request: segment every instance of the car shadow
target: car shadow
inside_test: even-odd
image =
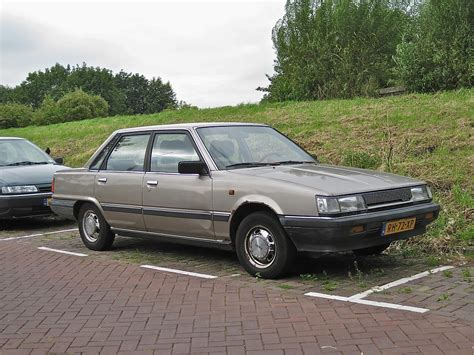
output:
[[[235,267],[242,270],[235,252],[225,250],[179,244],[166,241],[160,241],[151,237],[130,238],[126,237],[117,237],[111,252],[119,252],[127,259],[127,253],[134,253],[135,261],[140,261],[140,252],[144,260],[154,258],[162,262],[184,261],[187,265],[198,265],[209,264],[211,270],[213,265],[222,269]],[[311,254],[299,253],[287,278],[298,279],[305,275],[318,275],[324,277],[346,278],[350,275],[356,275],[361,272],[377,273],[384,269],[390,270],[401,266],[399,258],[395,256],[386,254],[371,256],[357,256],[351,252],[345,253]]]
[[[54,216],[50,216],[46,217],[28,217],[24,218],[4,219],[0,220],[0,232],[12,232],[16,231],[26,233],[33,230],[41,230],[41,233],[46,233],[51,228],[63,227],[68,226],[73,226],[76,224],[69,220]]]

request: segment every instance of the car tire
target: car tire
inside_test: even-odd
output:
[[[354,254],[358,256],[363,256],[378,255],[380,254],[390,246],[390,243],[386,244],[383,244],[361,249],[353,250]]]
[[[280,277],[288,270],[292,263],[296,254],[296,250],[293,244],[286,234],[279,222],[273,215],[267,212],[257,212],[249,215],[243,219],[237,229],[235,243],[236,253],[241,264],[247,272],[254,276],[271,279]]]
[[[80,235],[83,242],[86,247],[92,250],[100,251],[109,249],[112,245],[116,236],[111,230],[109,225],[98,208],[92,204],[88,203],[81,206],[78,217],[78,223]]]

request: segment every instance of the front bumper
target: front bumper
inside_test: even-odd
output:
[[[281,224],[294,244],[298,251],[317,252],[339,252],[356,250],[389,243],[397,240],[401,240],[422,234],[426,231],[426,226],[438,217],[440,206],[434,203],[423,203],[423,204],[382,211],[339,217],[286,216],[279,216]],[[415,229],[400,233],[382,236],[382,227],[384,222],[411,217],[416,217]],[[351,233],[352,227],[364,225],[364,232]],[[433,212],[433,218],[426,220],[426,215]]]
[[[52,213],[51,209],[48,206],[48,200],[52,195],[52,193],[33,193],[35,194],[11,195],[0,195],[0,218],[24,217],[33,216],[48,215]]]

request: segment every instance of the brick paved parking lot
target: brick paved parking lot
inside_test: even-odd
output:
[[[216,354],[265,353],[271,354],[362,353],[436,353],[474,354],[473,291],[468,268],[454,268],[451,273],[439,273],[379,294],[372,294],[369,299],[430,308],[429,312],[423,314],[304,296],[304,292],[311,289],[311,282],[297,282],[291,279],[281,281],[259,280],[244,275],[230,253],[211,252],[216,279],[206,279],[141,268],[131,259],[115,258],[123,252],[138,258],[135,248],[143,242],[118,238],[116,249],[106,253],[94,253],[80,246],[75,232],[40,237],[0,241],[0,353],[112,353],[123,352]],[[170,266],[190,271],[214,271],[200,257],[188,254],[184,248],[184,259],[166,259],[163,252],[139,258],[139,261],[161,262],[160,266]],[[48,250],[38,250],[39,245],[87,254],[83,257],[63,254]],[[215,268],[216,263],[221,263],[223,267]],[[384,283],[389,276],[383,274]]]

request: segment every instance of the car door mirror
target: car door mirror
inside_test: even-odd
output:
[[[191,174],[208,175],[208,170],[206,164],[201,161],[182,161],[178,163],[178,172],[181,174]]]
[[[63,165],[64,162],[64,158],[62,157],[57,157],[59,158],[54,158],[54,160],[57,164],[62,165]]]

